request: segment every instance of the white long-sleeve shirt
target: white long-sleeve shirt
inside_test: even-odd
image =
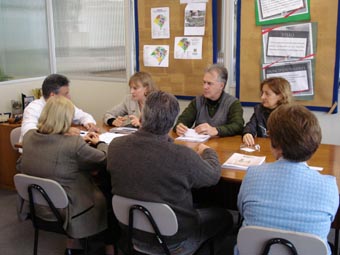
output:
[[[22,142],[23,137],[26,132],[31,129],[37,129],[38,120],[44,107],[46,103],[45,99],[42,97],[39,99],[35,100],[28,105],[25,109],[24,111],[22,124],[21,129],[21,135],[18,143]],[[84,125],[89,123],[93,123],[96,124],[96,122],[93,117],[89,114],[83,111],[75,106],[75,112],[73,120],[73,123],[77,125]]]

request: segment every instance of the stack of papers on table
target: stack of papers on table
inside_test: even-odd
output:
[[[193,129],[188,129],[188,130],[184,135],[177,138],[175,140],[185,141],[192,142],[203,142],[209,139],[211,137],[208,135],[199,134]]]
[[[138,128],[126,127],[113,127],[115,128],[111,128],[110,131],[111,133],[122,134],[130,134],[135,132],[139,129]]]
[[[100,141],[103,141],[108,144],[115,138],[126,135],[127,134],[119,134],[107,132],[99,135]]]
[[[222,168],[231,168],[245,170],[250,166],[255,165],[260,165],[264,162],[266,157],[264,156],[254,156],[237,153],[234,153],[224,164],[223,162]]]

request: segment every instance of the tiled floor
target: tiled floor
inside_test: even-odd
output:
[[[13,191],[0,190],[0,254],[13,255],[33,255],[33,243],[34,233],[31,221],[19,222],[17,218],[16,209],[16,193]],[[64,255],[66,237],[59,234],[51,233],[42,231],[39,238],[39,242],[38,255]],[[329,235],[329,239],[333,244],[334,240],[334,230],[331,230]],[[236,219],[237,213],[234,213]]]

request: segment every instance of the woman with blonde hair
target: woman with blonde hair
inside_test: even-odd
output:
[[[261,104],[256,105],[254,108],[254,112],[249,121],[244,128],[243,133],[243,141],[247,146],[251,146],[255,144],[254,137],[267,137],[267,121],[271,113],[279,106],[283,104],[289,104],[292,100],[291,86],[289,82],[285,79],[281,77],[272,77],[266,79],[262,81],[260,85],[261,95]]]
[[[150,74],[146,72],[137,72],[131,76],[129,80],[130,94],[125,97],[124,101],[114,107],[110,110],[105,113],[103,119],[105,124],[112,126],[119,127],[123,126],[138,127],[140,126],[140,117],[147,95],[156,90],[156,87],[154,83]]]
[[[23,141],[23,152],[21,161],[18,165],[18,169],[23,173],[44,178],[48,178],[57,181],[65,190],[69,199],[69,205],[63,213],[66,219],[65,229],[68,234],[76,239],[80,239],[99,234],[104,235],[103,233],[107,228],[107,204],[104,196],[92,179],[91,172],[93,168],[106,170],[106,158],[108,145],[103,142],[99,141],[99,135],[95,133],[89,133],[84,137],[72,135],[69,132],[74,114],[74,106],[70,100],[62,96],[53,96],[48,99],[42,112],[36,129],[29,130],[24,136]],[[69,238],[67,241],[65,254],[79,254],[79,249],[74,249],[77,242]],[[43,206],[38,208],[37,213],[40,217],[53,220],[48,208]],[[107,254],[113,254],[113,242],[107,242],[106,251]]]

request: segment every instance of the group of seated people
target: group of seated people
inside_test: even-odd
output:
[[[224,246],[224,242],[235,226],[231,213],[223,208],[205,208],[193,203],[192,189],[212,186],[218,183],[221,173],[221,166],[216,152],[205,144],[199,144],[196,151],[191,148],[174,143],[168,134],[172,130],[181,137],[192,127],[197,133],[218,137],[241,135],[243,143],[249,146],[254,145],[256,137],[268,137],[271,141],[271,150],[277,162],[249,167],[238,194],[238,208],[244,225],[256,225],[316,234],[327,244],[327,235],[338,208],[339,194],[335,177],[323,175],[309,167],[306,162],[318,148],[321,141],[321,131],[317,118],[305,107],[293,103],[289,81],[279,77],[268,78],[260,84],[261,104],[257,105],[248,123],[244,127],[243,110],[239,100],[224,91],[228,77],[227,69],[218,63],[206,68],[203,79],[203,94],[193,99],[179,117],[180,108],[177,99],[171,94],[157,90],[150,74],[138,71],[129,80],[130,94],[118,105],[104,114],[104,123],[109,126],[130,126],[138,128],[138,132],[113,139],[109,145],[99,140],[98,128],[92,116],[77,108],[69,99],[69,80],[64,76],[55,73],[47,77],[42,84],[43,98],[34,101],[25,108],[22,126],[22,155],[18,162],[18,170],[27,174],[56,180],[63,186],[71,203],[64,213],[66,219],[65,230],[75,239],[68,239],[65,254],[82,254],[77,239],[95,235],[100,236],[105,244],[105,254],[115,254],[118,241],[128,230],[116,221],[111,206],[111,197],[115,194],[139,200],[166,203],[173,209],[177,216],[179,228],[175,235],[166,238],[172,254],[184,255],[193,253],[207,240],[213,237],[220,238],[215,244],[217,254],[238,254],[237,245]],[[133,238],[138,247],[149,254],[163,254],[154,237],[138,230]],[[71,124],[83,125],[89,132],[82,138],[79,130]],[[38,211],[42,217],[49,217],[49,212],[45,207]],[[22,213],[27,213],[27,207],[23,206]],[[109,174],[111,182],[106,183]]]

